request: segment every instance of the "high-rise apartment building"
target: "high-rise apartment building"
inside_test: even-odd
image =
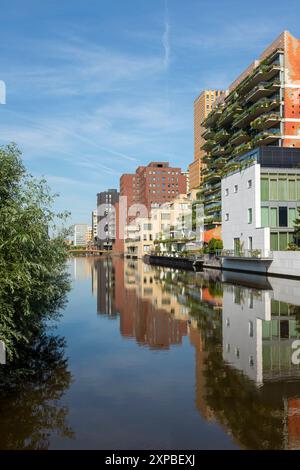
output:
[[[242,160],[251,158],[251,150],[261,146],[300,147],[300,41],[285,30],[236,80],[230,86],[228,92],[219,99],[216,105],[203,122],[205,129],[203,136],[206,140],[202,148],[208,154],[203,158],[208,167],[203,170],[202,200],[204,204],[205,218],[205,229],[211,229],[221,223],[221,179],[229,173],[243,167]],[[271,165],[276,168],[276,160]]]
[[[104,191],[97,194],[97,236],[98,244],[101,249],[112,249],[112,246],[116,238],[116,215],[115,206],[119,200],[119,192],[115,189],[109,189],[106,191]]]
[[[194,161],[189,166],[189,176],[190,180],[189,183],[190,189],[198,188],[201,186],[202,178],[203,159],[205,152],[202,148],[205,142],[203,135],[205,129],[202,124],[204,120],[209,114],[217,100],[225,92],[220,90],[204,90],[194,102]]]
[[[136,208],[131,206],[135,204],[143,205],[149,212],[153,205],[162,204],[172,200],[180,194],[186,194],[187,190],[187,180],[186,175],[182,174],[181,168],[175,167],[170,167],[168,162],[152,162],[145,166],[139,166],[134,174],[123,174],[120,179],[120,196],[127,196],[127,221],[136,216]]]

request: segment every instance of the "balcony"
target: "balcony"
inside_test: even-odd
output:
[[[221,200],[213,202],[215,201],[210,202],[207,204],[205,204],[205,216],[208,216],[214,213],[221,211],[221,205],[220,201]]]
[[[210,172],[204,179],[205,183],[211,183],[215,182],[220,181],[221,177],[221,173],[218,171],[210,171]]]
[[[202,123],[204,127],[208,128],[213,126],[221,115],[222,113],[222,109],[223,108],[219,107],[212,110],[207,117]]]
[[[245,79],[238,88],[241,95],[245,95],[245,93],[249,92],[253,87],[263,81],[268,81],[277,75],[278,75],[281,69],[280,65],[278,63],[274,63],[269,65],[261,64],[254,70],[252,74]]]
[[[218,169],[223,167],[227,160],[227,158],[225,157],[221,157],[217,158],[214,162],[214,166]]]
[[[211,140],[207,140],[203,146],[201,148],[202,150],[209,151],[216,145],[216,142],[214,140],[210,139]]]
[[[205,217],[204,218],[204,224],[209,226],[216,225],[220,225],[221,223],[221,217],[215,214],[212,214],[212,215]]]
[[[224,110],[220,119],[219,120],[219,125],[222,126],[229,124],[233,119],[235,115],[236,114],[242,111],[242,107],[239,104],[235,103],[231,105],[230,105]]]
[[[220,204],[221,199],[220,190],[220,186],[218,189],[219,192],[217,194],[216,192],[209,194],[206,193],[205,198],[204,197],[203,201],[205,205],[211,202],[219,202]]]
[[[281,103],[279,99],[275,98],[269,99],[264,98],[259,101],[243,112],[233,123],[233,127],[240,127],[240,128],[244,127],[248,124],[256,117],[268,111],[270,111],[278,107]]]
[[[250,126],[254,129],[260,130],[264,130],[274,126],[274,125],[278,125],[281,120],[281,117],[279,113],[269,113],[261,116],[250,123]]]
[[[276,128],[272,129],[270,129],[262,132],[257,135],[253,140],[254,147],[256,145],[266,145],[272,143],[281,138],[282,138],[282,133],[281,135],[280,129]]]
[[[205,164],[210,164],[212,160],[211,156],[209,155],[204,155],[203,159],[202,157],[202,162]]]
[[[235,148],[232,153],[232,156],[236,157],[237,156],[242,155],[242,154],[247,152],[253,148],[253,146],[252,142],[247,142],[249,143],[242,144]]]
[[[246,96],[245,98],[245,102],[253,102],[253,103],[262,98],[265,97],[269,96],[276,92],[280,87],[281,85],[280,80],[276,80],[273,82],[263,82],[258,85],[251,90]]]
[[[217,157],[215,156],[220,156],[224,154],[225,152],[225,148],[220,145],[218,145],[214,147],[213,148],[211,151],[211,155]]]
[[[231,144],[236,146],[237,145],[248,142],[250,139],[250,137],[247,132],[241,129],[242,130],[240,130],[234,134],[230,141]]]
[[[203,132],[202,136],[205,140],[212,139],[214,137],[215,133],[214,131],[213,131],[209,128],[207,129]]]
[[[241,249],[237,250],[220,250],[220,252],[216,255],[229,259],[236,259],[249,261],[250,260],[272,260],[273,258],[273,252],[269,250],[263,250],[259,249],[253,250],[244,250]]]
[[[223,129],[219,131],[215,134],[215,139],[216,143],[220,143],[219,144],[223,143],[227,141],[230,135],[225,129]]]
[[[209,195],[213,195],[217,192],[220,191],[221,187],[221,185],[220,183],[212,186],[204,187],[203,191],[204,195],[205,198],[211,196]],[[218,195],[217,197],[219,197]]]

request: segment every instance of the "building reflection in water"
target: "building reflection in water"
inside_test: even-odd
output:
[[[113,318],[119,317],[120,331],[123,337],[134,338],[138,344],[154,349],[167,349],[174,345],[181,345],[184,336],[188,336],[195,350],[195,403],[198,411],[205,420],[218,422],[242,448],[300,449],[300,366],[292,361],[294,341],[300,338],[300,290],[298,281],[219,272],[214,270],[201,273],[182,272],[165,268],[155,268],[139,261],[114,258],[92,259],[89,263],[92,274],[93,290],[97,286],[97,311]]]

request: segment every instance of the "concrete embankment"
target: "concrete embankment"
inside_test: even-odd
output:
[[[288,251],[283,251],[279,252],[273,252],[272,258],[266,259],[239,257],[230,257],[210,255],[207,254],[200,258],[188,258],[168,256],[148,255],[146,261],[154,265],[164,266],[173,268],[190,270],[201,269],[215,269],[225,271],[230,271],[257,274],[261,275],[296,279],[300,279],[300,251],[296,252]]]

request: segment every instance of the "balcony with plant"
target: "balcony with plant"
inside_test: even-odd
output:
[[[279,98],[263,98],[243,112],[233,123],[233,127],[240,127],[240,128],[244,127],[248,124],[256,117],[268,111],[270,111],[279,107],[281,103]]]
[[[213,126],[218,119],[222,113],[222,106],[217,106],[219,107],[214,108],[204,120],[202,124],[203,124],[204,127],[208,128]]]
[[[253,140],[253,145],[255,146],[262,145],[266,145],[271,143],[275,143],[277,140],[282,138],[282,136],[281,132],[279,128],[273,128],[265,131],[263,131],[256,135]]]
[[[210,139],[214,138],[215,134],[215,132],[210,128],[207,129],[203,132],[202,137],[207,140]]]
[[[215,135],[215,139],[214,137],[215,142],[220,144],[226,142],[230,136],[230,134],[224,129],[220,129]]]
[[[274,125],[278,125],[278,124],[281,120],[282,119],[279,113],[268,113],[260,116],[250,123],[251,128],[257,130],[262,130],[267,129],[274,126]]]
[[[279,79],[279,74],[281,70],[281,66],[277,63],[273,63],[268,65],[264,63],[260,63],[246,79],[239,85],[238,90],[241,96],[245,96],[252,88],[258,84],[263,81],[268,81],[275,77]]]
[[[206,151],[210,151],[216,144],[215,140],[210,139],[206,141],[201,148],[202,150]]]
[[[280,88],[281,84],[280,80],[278,79],[271,82],[262,82],[253,88],[245,97],[245,102],[255,102],[259,99],[269,96],[274,93]]]
[[[213,171],[212,169],[208,175],[204,177],[204,182],[207,183],[211,183],[215,182],[220,181],[221,177],[221,172],[219,171]]]
[[[219,119],[218,123],[220,126],[224,126],[230,124],[234,118],[235,115],[238,114],[242,111],[242,107],[236,102],[227,107],[223,112],[220,118]]]
[[[224,147],[220,145],[216,145],[211,151],[211,155],[215,157],[217,157],[223,155],[225,153],[225,149]]]
[[[234,145],[234,146],[242,144],[247,142],[251,139],[249,135],[245,130],[242,129],[234,133],[230,140],[230,144]]]

